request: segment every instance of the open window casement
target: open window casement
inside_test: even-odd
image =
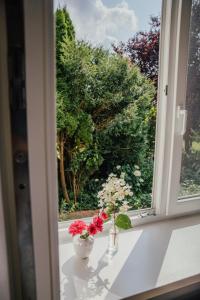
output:
[[[186,146],[186,131],[192,131],[191,125],[188,121],[187,116],[189,112],[191,118],[193,112],[191,100],[188,95],[191,90],[189,66],[189,62],[191,58],[191,44],[192,16],[193,2],[188,0],[176,0],[174,1],[164,1],[163,17],[164,21],[161,36],[160,71],[160,77],[157,134],[157,144],[155,164],[155,171],[154,182],[156,202],[156,210],[158,214],[163,214],[170,215],[195,211],[200,210],[200,194],[196,193],[187,193],[184,197],[180,194],[182,180],[181,175],[184,171],[184,160],[183,155]],[[184,156],[188,156],[187,152]],[[198,79],[193,78],[194,81]]]

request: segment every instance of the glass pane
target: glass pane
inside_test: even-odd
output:
[[[190,34],[189,53],[188,64],[187,87],[186,103],[187,117],[186,133],[185,133],[183,142],[182,165],[181,169],[180,190],[179,194],[180,198],[184,197],[200,195],[200,83],[200,16],[200,1],[195,0],[192,3]]]

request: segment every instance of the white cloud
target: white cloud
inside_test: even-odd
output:
[[[130,9],[126,1],[123,1],[113,7],[108,7],[103,4],[102,0],[67,0],[65,1],[76,31],[76,35],[78,39],[83,39],[89,41],[94,45],[102,44],[106,47],[110,47],[111,42],[127,41],[133,34],[137,29],[137,18],[135,14],[134,10]]]

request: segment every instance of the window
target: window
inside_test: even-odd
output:
[[[192,69],[191,62],[194,58],[195,45],[193,39],[193,33],[195,29],[198,36],[198,26],[194,22],[194,10],[199,10],[199,1],[181,1],[169,1],[168,3],[164,2],[166,6],[165,14],[164,35],[167,40],[168,46],[165,50],[162,50],[161,59],[160,96],[159,124],[163,123],[158,130],[157,151],[156,172],[161,176],[156,183],[155,177],[155,185],[156,209],[158,213],[169,214],[185,213],[199,209],[200,204],[196,196],[198,183],[187,173],[192,172],[193,178],[197,172],[191,170],[194,161],[191,161],[191,156],[195,156],[198,161],[197,155],[193,154],[197,146],[197,139],[193,144],[191,132],[194,132],[191,122],[191,118],[195,121],[195,116],[193,117],[194,106],[191,103],[190,96],[199,97],[191,83],[192,79],[191,74]],[[192,143],[191,147],[190,152],[188,152],[188,144],[186,143]],[[194,183],[196,191],[190,192]],[[191,163],[188,167],[189,158]],[[198,79],[194,73],[195,79]],[[188,194],[183,197],[184,193]]]
[[[195,20],[195,11],[200,12],[200,1],[180,0],[163,0],[162,17],[158,98],[158,106],[155,161],[153,191],[153,201],[152,206],[158,215],[162,216],[185,213],[196,211],[200,208],[198,175],[199,125],[196,107],[198,107],[198,92],[196,85],[196,81],[198,77],[198,64],[195,62],[195,71],[193,67],[194,59],[198,60],[197,43],[193,34],[199,35],[198,24]],[[30,174],[31,207],[37,295],[38,299],[55,299],[59,297],[58,263],[57,204],[58,194],[57,190],[56,141],[56,130],[55,79],[54,45],[53,40],[54,33],[53,18],[53,1],[24,1],[24,17],[26,61],[25,65],[26,75],[28,139]],[[13,177],[6,173],[7,184],[5,188],[10,189],[9,181]],[[5,120],[4,126],[0,129],[6,132],[5,128],[9,126],[9,120]],[[5,58],[6,49],[0,47],[1,54]],[[1,87],[6,96],[6,84]],[[1,147],[7,150],[3,142]],[[86,79],[80,75],[79,80]],[[91,84],[86,87],[90,90]],[[116,81],[114,87],[118,87]],[[2,114],[5,109],[3,105]],[[83,50],[88,51],[87,47]]]
[[[181,128],[186,107],[185,103],[186,95],[189,95],[189,87],[187,88],[188,92],[186,92],[186,77],[188,62],[188,50],[190,23],[192,24],[191,13],[191,1],[186,1],[163,1],[161,34],[160,47],[160,63],[159,78],[158,101],[158,107],[156,141],[154,176],[153,191],[153,202],[149,201],[144,205],[140,203],[139,208],[148,207],[152,206],[157,212],[155,213],[165,215],[198,209],[199,201],[193,200],[188,202],[186,197],[179,199],[180,185],[180,179],[182,187],[185,183],[183,179],[185,167],[185,159],[183,153],[182,168],[181,173],[181,164],[183,141],[183,128]],[[96,170],[93,177],[95,185],[99,184],[98,172]],[[151,166],[149,184],[151,185],[153,174],[153,170]],[[194,149],[198,149],[198,142],[194,139],[193,144]],[[27,61],[29,58],[29,51],[27,51]],[[41,79],[40,87],[44,86]],[[132,165],[137,167],[137,161]],[[90,93],[91,87],[89,84],[88,88]],[[190,127],[189,121],[186,127]],[[99,189],[95,186],[95,191]],[[115,48],[116,52],[120,49]],[[152,193],[149,189],[148,194]],[[27,47],[30,45],[27,41]],[[90,197],[88,202],[90,206]],[[116,155],[116,162],[118,157]],[[186,134],[184,137],[186,139]]]
[[[160,26],[161,0],[155,0],[150,4],[146,5],[146,1],[130,1],[126,3],[115,1],[111,4],[104,1],[88,1],[84,2],[78,0],[74,1],[65,1],[66,7],[61,2],[55,3],[56,33],[57,81],[57,137],[59,197],[59,210],[60,220],[90,216],[94,214],[94,210],[98,210],[98,199],[97,195],[110,174],[123,177],[132,188],[133,196],[127,199],[132,210],[151,208],[152,202],[152,192],[156,121]],[[143,13],[146,6],[147,13]]]

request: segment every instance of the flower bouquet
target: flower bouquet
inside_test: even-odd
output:
[[[108,216],[103,210],[99,215],[94,217],[91,222],[88,226],[83,220],[77,220],[72,223],[69,227],[69,233],[72,235],[74,248],[76,255],[81,258],[88,258],[92,250],[94,242],[94,236],[99,233],[103,231],[103,225],[104,221],[108,219]]]
[[[130,218],[128,217],[127,212],[130,207],[129,205],[128,198],[134,196],[130,185],[126,183],[124,178],[126,174],[122,172],[119,177],[115,174],[111,173],[105,183],[102,185],[103,189],[98,193],[99,203],[99,207],[108,214],[112,221],[112,226],[110,230],[109,239],[109,252],[116,252],[118,245],[118,235],[119,229],[129,229],[132,227]]]

